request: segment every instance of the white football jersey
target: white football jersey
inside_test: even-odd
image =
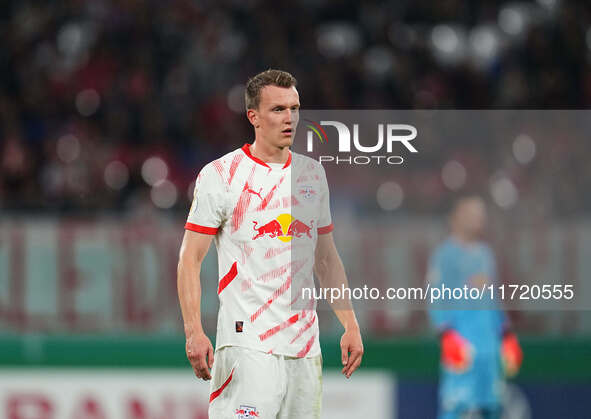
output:
[[[220,303],[217,328],[216,349],[226,346],[240,346],[276,354],[297,357],[310,357],[319,355],[318,323],[315,302],[302,300],[301,287],[313,287],[313,273],[314,253],[318,235],[332,232],[328,187],[323,166],[314,159],[291,152],[286,165],[266,163],[250,154],[249,143],[244,146],[206,165],[197,177],[193,201],[185,228],[200,233],[215,235],[219,270],[218,294]]]

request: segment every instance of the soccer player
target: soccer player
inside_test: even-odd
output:
[[[317,161],[290,151],[296,129],[300,104],[295,78],[287,72],[269,69],[248,80],[245,93],[247,116],[255,131],[254,141],[206,165],[197,176],[193,202],[187,219],[178,268],[178,289],[186,336],[186,352],[197,377],[211,381],[209,418],[318,418],[321,410],[321,355],[318,334],[318,321],[314,301],[303,301],[295,284],[313,283],[314,272],[322,287],[339,286],[347,283],[345,272],[333,240],[328,187],[324,170]],[[220,277],[217,289],[220,305],[218,317],[215,355],[211,344],[202,327],[200,315],[200,267],[213,238],[216,244]],[[350,304],[332,307],[345,330],[341,339],[342,371],[348,379],[361,363],[363,348],[359,327]],[[292,260],[292,250],[297,247],[298,260]]]
[[[439,419],[481,418],[486,419],[499,419],[501,414],[501,403],[504,375],[516,375],[522,360],[522,353],[516,337],[510,330],[508,321],[504,313],[491,304],[491,309],[475,310],[443,308],[446,303],[441,302],[439,307],[430,311],[431,319],[440,334],[441,344],[441,372],[439,388]],[[490,247],[480,240],[486,221],[485,203],[479,197],[466,197],[457,201],[450,218],[451,236],[436,249],[430,260],[428,279],[432,286],[445,286],[449,288],[483,287],[496,281],[496,268],[493,253]]]

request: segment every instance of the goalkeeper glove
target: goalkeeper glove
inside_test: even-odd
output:
[[[511,332],[506,332],[503,337],[501,347],[501,356],[505,373],[509,377],[515,376],[519,370],[523,359],[523,353],[516,335]]]
[[[441,360],[444,367],[452,372],[461,373],[469,369],[472,363],[474,349],[468,340],[467,340],[454,330],[448,328],[441,336]]]

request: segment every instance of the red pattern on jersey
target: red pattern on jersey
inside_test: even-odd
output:
[[[212,162],[212,163],[216,171],[220,176],[222,180],[222,182],[224,181],[223,170],[224,172],[223,166],[220,160],[219,159]]]
[[[254,247],[249,246],[247,243],[242,243],[244,244],[239,245],[241,253],[241,264],[244,265],[246,264],[246,259],[251,256],[251,255],[254,251]]]
[[[305,357],[310,350],[316,338],[316,335],[313,335],[307,342],[303,348],[296,354],[296,357],[301,358]]]
[[[273,197],[274,194],[277,189],[281,184],[285,178],[284,174],[280,179],[277,184],[275,184],[271,190],[269,192],[262,201],[260,205],[256,208],[256,211],[260,211],[265,210],[267,206]]]
[[[231,183],[238,167],[244,156],[243,154],[236,154],[234,157],[230,167],[229,172],[228,185],[231,185]]]
[[[274,335],[280,331],[294,324],[299,320],[301,316],[305,318],[305,313],[303,316],[299,313],[294,315],[287,320],[259,335],[259,340],[263,341]]]
[[[269,299],[250,316],[250,321],[253,322],[265,311],[269,308],[272,303],[280,296],[286,292],[291,286],[292,278],[290,275],[285,282],[277,289],[273,293]]]
[[[248,278],[241,281],[241,291],[244,292],[251,288],[252,287],[254,283],[252,279]]]
[[[305,260],[297,260],[295,261],[291,261],[279,267],[265,273],[261,275],[257,278],[257,281],[266,282],[279,277],[288,272],[290,272],[292,277],[299,272],[306,262]]]
[[[269,210],[273,210],[279,208],[280,204],[279,199],[275,199],[268,207],[267,209]]]
[[[266,252],[264,258],[267,259],[271,259],[278,255],[286,252],[291,250],[291,245],[287,245],[289,246],[284,246],[276,248],[269,248]]]
[[[300,281],[295,285],[298,286],[297,290],[293,292],[295,296],[293,300],[291,301],[290,306],[293,306],[298,300],[302,298],[303,290],[305,288],[310,289],[314,289],[315,285],[313,278],[307,278]],[[304,310],[310,310],[314,309],[316,305],[316,301],[312,295],[311,298],[306,300],[309,302],[305,306]]]
[[[310,320],[300,328],[294,337],[290,342],[290,344],[292,344],[303,335],[303,333],[311,327],[314,323],[316,319],[316,315],[314,314]]]
[[[244,220],[245,214],[247,209],[250,204],[251,199],[253,195],[247,191],[251,188],[252,181],[254,177],[255,171],[257,166],[253,166],[250,174],[244,186],[241,194],[235,207],[232,212],[232,233],[234,233],[239,229],[242,224]]]
[[[218,287],[218,294],[219,294],[234,280],[237,275],[237,262],[234,262],[231,267],[227,274],[220,280]]]
[[[298,281],[295,286],[299,287],[291,294],[295,295],[295,296],[291,302],[289,306],[293,306],[300,298],[302,294],[302,289],[306,287],[310,289],[314,289],[314,281],[312,277],[310,277],[302,281]],[[314,299],[310,299],[308,305],[310,310],[314,305],[315,301]]]

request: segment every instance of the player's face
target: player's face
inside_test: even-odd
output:
[[[476,197],[474,198],[466,198],[457,203],[456,207],[452,216],[452,230],[469,240],[476,240],[484,231],[487,220],[486,210],[484,202],[480,198]]]
[[[256,122],[255,126],[259,131],[260,138],[271,146],[281,148],[292,145],[295,132],[299,119],[299,96],[295,87],[285,88],[270,85],[264,87],[261,91],[261,97],[258,110],[256,110]]]
[[[486,211],[484,203],[481,200],[475,199],[467,202],[464,205],[463,211],[461,213],[461,222],[463,223],[465,231],[471,236],[475,237],[481,234],[484,230],[486,222]]]

